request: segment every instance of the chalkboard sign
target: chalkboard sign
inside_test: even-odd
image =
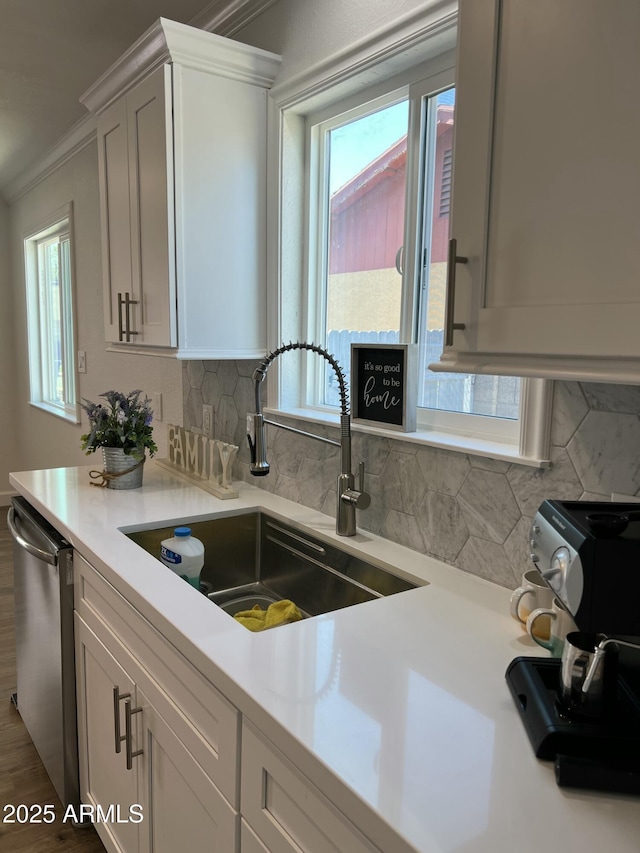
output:
[[[400,431],[411,432],[416,430],[417,377],[416,372],[416,344],[351,344],[351,375],[352,419],[354,423],[380,425]]]

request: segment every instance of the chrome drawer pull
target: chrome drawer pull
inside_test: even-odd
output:
[[[132,709],[130,699],[125,700],[125,730],[126,752],[126,770],[132,770],[133,766],[133,758],[143,754],[143,748],[133,751],[132,736],[132,716],[142,712],[142,707]]]
[[[115,751],[118,755],[121,751],[121,744],[127,735],[121,736],[119,706],[119,702],[123,699],[129,699],[131,694],[129,693],[120,694],[118,686],[114,686],[113,691],[114,719]]]
[[[464,323],[454,323],[455,294],[456,274],[456,263],[466,264],[469,261],[467,257],[457,255],[457,240],[452,237],[449,241],[448,254],[447,273],[446,311],[445,330],[445,346],[453,346],[453,334],[454,330],[464,330],[466,327]]]
[[[121,343],[123,341],[130,342],[132,336],[138,335],[138,332],[131,330],[130,325],[130,306],[139,304],[137,300],[132,300],[128,292],[126,292],[123,299],[121,292],[117,294],[118,312],[118,339]],[[123,307],[124,309],[124,325],[123,322]]]

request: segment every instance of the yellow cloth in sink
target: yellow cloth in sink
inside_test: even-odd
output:
[[[261,631],[284,624],[301,620],[303,615],[298,608],[292,601],[286,599],[272,603],[265,611],[257,603],[252,609],[239,612],[233,615],[235,619],[251,631]]]

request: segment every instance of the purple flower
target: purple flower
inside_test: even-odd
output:
[[[100,395],[108,404],[97,403],[84,399],[81,405],[88,418],[90,430],[81,437],[82,448],[89,454],[101,447],[112,447],[123,448],[126,454],[139,453],[141,449],[148,449],[152,457],[157,450],[157,446],[153,440],[151,423],[153,416],[148,396],[141,399],[141,390],[135,390],[125,394],[111,390]]]

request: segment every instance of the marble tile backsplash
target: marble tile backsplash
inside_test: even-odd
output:
[[[358,514],[358,526],[508,587],[514,587],[528,568],[528,533],[533,515],[544,498],[610,500],[612,492],[636,496],[640,489],[640,387],[566,382],[555,382],[551,438],[551,468],[542,469],[358,433],[353,433],[353,461],[364,460],[367,473],[366,486],[372,497],[371,508]],[[274,428],[268,428],[270,475],[264,478],[251,478],[245,431],[245,414],[254,410],[252,374],[256,363],[240,361],[203,362],[194,360],[183,365],[184,426],[195,431],[202,429],[202,403],[212,404],[215,412],[214,435],[218,439],[240,446],[233,476],[333,516],[335,511],[336,479],[339,468],[338,448]],[[338,437],[338,430],[288,421],[316,434]]]

